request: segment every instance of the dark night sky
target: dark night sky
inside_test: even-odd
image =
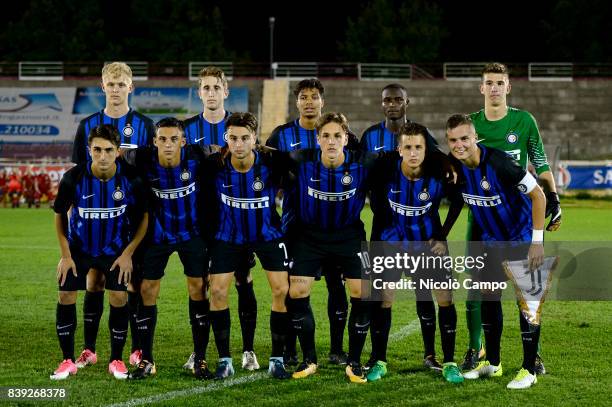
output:
[[[548,60],[571,61],[579,62],[587,53],[582,50],[590,48],[597,61],[605,62],[612,59],[612,46],[606,25],[612,18],[612,3],[606,0],[514,0],[504,1],[464,0],[420,0],[438,6],[442,12],[442,23],[447,35],[442,41],[437,62],[499,60],[510,62],[539,61],[543,55],[548,55]],[[371,0],[333,1],[314,0],[297,2],[279,1],[257,2],[244,2],[225,0],[204,0],[197,3],[202,9],[211,10],[215,5],[220,8],[223,20],[226,46],[235,52],[238,60],[244,54],[253,62],[266,62],[269,58],[269,16],[275,16],[274,53],[276,61],[306,61],[335,62],[344,60],[338,55],[338,43],[343,40],[348,17],[355,19]],[[120,37],[126,32],[136,35],[144,29],[135,24],[126,13],[126,4],[132,4],[137,0],[106,0],[104,4],[106,23],[111,27],[119,27]],[[0,19],[0,24],[6,30],[12,20],[20,18],[33,0],[5,3]],[[178,4],[180,0],[168,0],[167,4]],[[49,0],[45,4],[68,0]],[[402,4],[400,0],[393,0],[393,4]],[[406,21],[404,26],[409,27],[412,21]],[[146,29],[155,29],[145,22]],[[50,31],[62,28],[51,26]],[[93,0],[81,0],[82,4]],[[555,8],[562,10],[554,13]]]
[[[271,4],[263,5],[252,2],[235,9],[227,2],[219,2],[228,32],[227,41],[236,49],[249,49],[254,60],[268,60],[269,16],[275,16],[275,59],[281,61],[337,61],[335,50],[339,41],[344,38],[343,32],[346,27],[346,16],[355,17],[367,1],[330,1],[313,0],[306,2],[286,3],[281,7],[275,7]],[[543,46],[543,39],[538,31],[540,22],[547,19],[547,12],[550,8],[551,0],[529,1],[520,0],[500,2],[484,1],[451,1],[439,0],[435,1],[442,9],[445,28],[449,34],[442,44],[441,54],[444,60],[502,59],[508,61],[527,61],[537,57],[539,48]],[[245,33],[248,38],[245,45]]]

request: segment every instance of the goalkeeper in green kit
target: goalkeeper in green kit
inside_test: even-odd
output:
[[[546,194],[546,216],[551,218],[546,230],[557,231],[561,224],[561,209],[552,172],[548,163],[536,121],[529,112],[508,106],[507,97],[511,89],[508,71],[505,65],[498,63],[490,63],[483,68],[480,92],[484,95],[485,107],[479,111],[470,115],[476,130],[480,143],[487,147],[495,148],[503,151],[515,158],[523,168],[527,169],[528,160],[534,166],[538,179]],[[461,367],[464,370],[471,370],[477,365],[479,358],[484,358],[484,349],[481,342],[481,310],[479,293],[470,291],[466,304],[466,316],[470,339],[468,348]],[[467,241],[480,241],[480,230],[469,214],[468,219]],[[545,374],[545,369],[540,355],[538,352],[535,369],[538,375]]]

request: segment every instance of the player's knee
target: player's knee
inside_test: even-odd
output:
[[[360,283],[352,283],[354,284],[350,284],[349,290],[350,294],[350,297],[355,298],[361,298],[362,294],[361,285]]]
[[[393,301],[391,300],[385,300],[381,302],[381,308],[390,309],[392,307]]]
[[[291,284],[289,287],[289,296],[292,298],[304,298],[308,296],[309,294],[309,290],[304,285],[300,284]]]
[[[144,305],[155,305],[156,301],[157,291],[158,291],[157,287],[160,281],[152,280],[146,280],[142,282],[140,291]]]
[[[203,299],[203,294],[204,284],[203,279],[199,278],[192,278],[188,279],[188,290],[190,298],[194,299],[195,300],[199,300]]]
[[[446,307],[452,305],[453,303],[452,293],[449,291],[443,290],[445,291],[436,291],[435,294],[436,300],[439,306]]]
[[[109,303],[114,307],[122,307],[126,305],[127,303],[127,291],[120,291],[108,290],[109,296]]]
[[[289,292],[289,287],[288,283],[284,283],[286,284],[276,284],[271,287],[273,300],[275,301],[279,301],[283,303],[284,303],[285,299]]]
[[[212,283],[211,288],[211,302],[217,307],[226,305],[228,296],[226,288],[221,285]]]
[[[71,305],[76,303],[77,297],[77,291],[59,291],[58,296],[58,302],[63,305]]]

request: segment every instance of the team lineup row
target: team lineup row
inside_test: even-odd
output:
[[[128,66],[118,63],[104,67],[102,84],[107,97],[107,109],[84,120],[79,126],[73,157],[81,163],[64,175],[55,208],[62,258],[57,270],[60,287],[56,329],[65,358],[52,377],[63,378],[97,359],[95,345],[105,286],[109,290],[111,341],[110,372],[119,378],[129,377],[121,356],[130,319],[133,343],[130,361],[138,365],[130,378],[142,378],[155,373],[152,351],[159,283],[170,254],[178,250],[188,280],[190,317],[194,342],[193,371],[198,378],[212,377],[205,360],[209,326],[213,329],[220,361],[214,376],[221,379],[234,373],[229,349],[229,313],[227,295],[232,278],[236,274],[243,339],[243,368],[259,367],[252,349],[256,304],[248,272],[253,251],[258,255],[272,288],[273,299],[270,320],[273,347],[268,369],[273,377],[287,378],[286,365],[296,361],[295,334],[299,337],[304,357],[292,377],[307,377],[317,370],[317,357],[314,345],[314,322],[309,303],[310,286],[321,271],[327,278],[329,293],[328,308],[341,318],[330,319],[331,361],[347,364],[346,373],[352,382],[379,380],[386,372],[386,343],[390,326],[391,298],[373,304],[361,299],[361,267],[357,255],[365,235],[359,215],[369,191],[374,215],[372,241],[428,241],[433,254],[445,252],[444,240],[464,201],[455,198],[443,228],[437,210],[443,196],[465,197],[483,240],[532,242],[527,250],[533,268],[541,263],[545,197],[534,178],[512,158],[500,151],[476,144],[475,119],[457,114],[446,123],[451,159],[440,153],[428,129],[406,119],[407,90],[398,84],[383,89],[384,122],[367,130],[359,143],[350,133],[345,116],[335,113],[321,114],[323,88],[317,80],[301,81],[295,92],[300,118],[276,129],[266,143],[274,149],[256,148],[256,119],[249,113],[227,114],[221,104],[229,92],[222,71],[206,67],[200,77],[200,92],[205,112],[183,123],[173,118],[159,121],[153,137],[150,121],[127,107],[127,96],[132,89]],[[456,313],[449,292],[437,293],[445,365],[438,364],[432,347],[436,311],[432,301],[418,301],[417,308],[424,336],[426,366],[443,370],[444,377],[452,383],[487,375],[501,375],[498,346],[502,328],[486,330],[488,360],[478,362],[479,346],[470,348],[463,364],[465,376],[453,362]],[[534,381],[539,327],[530,327],[523,341],[526,361],[511,386],[517,388],[529,387]],[[522,143],[528,151],[512,155],[519,161],[529,155],[538,172],[549,173],[545,156],[530,153],[529,148],[543,150],[538,136],[521,135],[517,129],[507,142]],[[75,364],[76,290],[85,288],[85,349]],[[125,285],[130,280],[132,256],[149,229],[149,237],[139,258],[142,282],[125,294]],[[348,356],[341,350],[348,306],[342,278],[346,280],[351,297]],[[482,318],[495,322],[498,318],[499,297],[482,302]],[[372,352],[367,377],[359,359],[368,330],[372,336]],[[560,208],[549,186],[550,230],[560,225]],[[282,220],[277,213],[273,200],[281,187],[284,193]],[[494,195],[499,203],[492,207],[473,204],[475,196],[488,201]],[[124,149],[151,144],[126,153],[123,161],[115,162],[120,144]],[[204,264],[209,264],[210,303],[205,293]],[[207,121],[206,112],[217,114],[218,123]],[[461,180],[454,184],[447,179],[452,174]],[[216,154],[211,145],[226,146]],[[429,209],[406,211],[410,206]]]

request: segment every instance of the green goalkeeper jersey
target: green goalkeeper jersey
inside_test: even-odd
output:
[[[515,108],[509,106],[507,115],[502,119],[495,121],[490,121],[486,119],[484,109],[470,115],[475,127],[479,140],[484,146],[498,149],[504,151],[517,160],[522,167],[526,169],[528,159],[533,165],[538,175],[545,171],[549,171],[550,169],[537,124],[534,118],[529,112]]]

